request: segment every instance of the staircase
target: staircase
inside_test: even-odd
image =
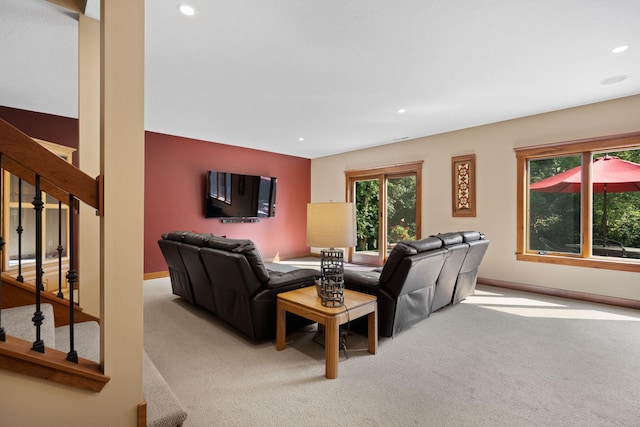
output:
[[[73,301],[74,292],[51,292],[44,290],[41,276],[34,274],[35,284],[21,277],[13,277],[0,269],[0,368],[94,392],[101,392],[110,379],[104,373],[101,365],[100,330],[100,319],[84,312],[80,306]],[[0,118],[0,189],[5,170],[61,201],[66,201],[71,209],[76,209],[79,200],[96,209],[97,214],[102,214],[102,177],[93,179],[46,149]],[[143,391],[145,402],[139,409],[138,426],[181,426],[188,414],[147,354],[143,351]],[[72,261],[75,257],[71,222],[68,253],[67,276],[72,289],[77,279]],[[4,240],[0,231],[0,260],[2,256]],[[34,271],[44,271],[37,263]],[[0,196],[0,213],[3,212],[2,200]],[[36,247],[41,246],[36,235]],[[38,254],[36,260],[42,257]]]
[[[73,292],[69,293],[69,299],[64,299],[51,292],[43,291],[42,275],[35,275],[35,283],[29,283],[20,278],[14,278],[2,272],[0,287],[0,368],[9,370],[92,391],[99,392],[110,379],[104,375],[95,352],[89,357],[78,356],[76,348],[76,335],[75,322],[98,322],[97,318],[85,314],[73,300]],[[101,179],[94,179],[60,158],[5,121],[0,118],[0,166],[3,178],[5,170],[36,188],[36,194],[43,192],[75,210],[79,200],[101,212]],[[32,319],[27,319],[27,324],[35,330],[34,341],[24,340],[25,334],[14,334],[2,324],[2,310],[33,305]],[[43,339],[44,322],[48,320],[42,311],[42,307],[49,307],[55,318],[55,327],[65,327],[70,340],[64,345],[51,338],[56,336],[47,333],[48,339]],[[36,211],[36,229],[28,234],[35,235],[36,261],[35,271],[42,271],[40,250],[42,245],[38,227],[37,198],[42,195],[34,197],[34,207]],[[70,228],[69,249],[69,261],[75,257],[73,246],[73,222]],[[73,285],[77,280],[72,260],[66,276]],[[0,255],[4,245],[4,239],[0,234]],[[66,356],[59,348],[68,348]],[[17,329],[25,330],[27,325]],[[0,207],[0,212],[4,212],[4,207]],[[16,330],[15,324],[11,329]]]
[[[144,3],[119,0],[100,2],[100,20],[84,15],[83,0],[56,0],[55,4],[78,5],[70,11],[49,4],[47,13],[35,15],[28,21],[41,29],[48,30],[49,15],[60,14],[77,30],[77,43],[70,40],[69,51],[77,49],[78,81],[78,127],[80,163],[92,176],[60,162],[34,144],[33,140],[0,121],[0,172],[9,171],[26,180],[40,176],[43,191],[66,204],[69,212],[80,204],[80,278],[71,288],[79,287],[80,300],[69,304],[69,313],[78,314],[74,308],[80,301],[92,313],[100,317],[100,364],[85,359],[80,351],[77,362],[67,360],[67,353],[61,352],[56,366],[56,350],[45,343],[42,353],[31,349],[32,343],[24,340],[19,349],[7,342],[20,339],[6,334],[5,341],[0,342],[0,380],[3,390],[9,390],[0,400],[0,425],[57,425],[80,426],[92,425],[145,426],[148,417],[142,384],[143,334],[142,301],[144,221]],[[74,375],[81,366],[90,366],[91,370],[108,381],[98,393],[68,383],[66,368]],[[23,124],[30,134],[56,139],[58,120],[24,112],[31,117]],[[32,78],[42,78],[48,66],[45,60]],[[25,363],[23,355],[37,356],[35,363]],[[14,115],[9,111],[5,119],[12,123]],[[102,185],[102,176],[94,178],[97,174],[106,175],[106,184]],[[121,235],[127,235],[127,245],[122,244]],[[59,43],[65,41],[51,38],[45,41]],[[42,368],[51,370],[43,373],[33,372]],[[19,70],[20,64],[9,64]],[[68,202],[71,193],[74,201]]]

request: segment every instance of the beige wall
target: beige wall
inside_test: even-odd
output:
[[[424,236],[440,232],[473,229],[483,231],[492,242],[480,269],[480,276],[485,278],[640,300],[639,276],[634,273],[516,261],[514,253],[516,242],[516,164],[514,148],[519,147],[640,131],[640,95],[616,100],[447,133],[313,160],[311,180],[311,201],[344,200],[345,184],[344,171],[419,160],[423,160],[422,228]],[[477,181],[477,216],[473,218],[455,218],[451,216],[451,156],[476,153]]]

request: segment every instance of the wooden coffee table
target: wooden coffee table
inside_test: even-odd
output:
[[[327,307],[322,305],[315,287],[311,286],[277,294],[276,350],[280,351],[285,348],[286,326],[286,312],[290,312],[323,325],[325,329],[325,376],[330,379],[337,378],[338,372],[340,325],[368,314],[368,352],[376,355],[378,338],[377,309],[376,297],[358,292],[344,289],[344,305],[339,307]]]

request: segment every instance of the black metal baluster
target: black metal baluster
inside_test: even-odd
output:
[[[35,237],[36,241],[35,256],[35,267],[36,275],[35,279],[36,291],[36,311],[33,316],[32,320],[36,328],[36,338],[31,349],[44,354],[45,349],[44,342],[41,338],[41,328],[44,318],[41,308],[42,270],[42,233],[43,229],[42,224],[42,212],[44,204],[42,200],[42,193],[40,185],[40,176],[36,174],[35,181],[35,195],[32,203],[35,210]]]
[[[3,286],[1,278],[0,280],[0,341],[5,342],[6,340],[6,334],[3,326],[2,325],[2,288]],[[3,255],[3,251],[5,243],[0,226],[0,260]],[[2,179],[3,175],[2,164],[2,156],[0,153],[0,189],[2,189]],[[0,224],[2,224],[2,214],[3,210],[2,201],[2,197],[0,197]],[[0,262],[0,277],[2,272],[2,262]]]
[[[16,280],[20,282],[24,282],[24,279],[22,275],[22,235],[23,231],[22,222],[22,179],[18,177],[18,225],[16,229],[18,241],[18,274]]]
[[[71,362],[78,363],[78,355],[74,348],[74,285],[77,280],[77,274],[74,268],[74,257],[75,253],[74,238],[74,196],[70,194],[69,197],[69,239],[68,246],[69,270],[67,273],[67,278],[69,285],[69,303],[70,311],[69,316],[70,322],[69,326],[70,336],[70,351],[69,351],[66,359]]]
[[[62,241],[62,202],[58,200],[58,241],[59,243],[57,247],[59,266],[58,273],[58,277],[59,287],[57,297],[60,298],[64,298],[62,291],[62,254],[63,250]]]

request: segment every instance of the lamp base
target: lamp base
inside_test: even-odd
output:
[[[343,278],[344,270],[344,266],[343,257],[344,253],[342,249],[335,249],[325,249],[321,250],[321,262],[320,295],[322,306],[337,307],[344,305],[344,282]]]

